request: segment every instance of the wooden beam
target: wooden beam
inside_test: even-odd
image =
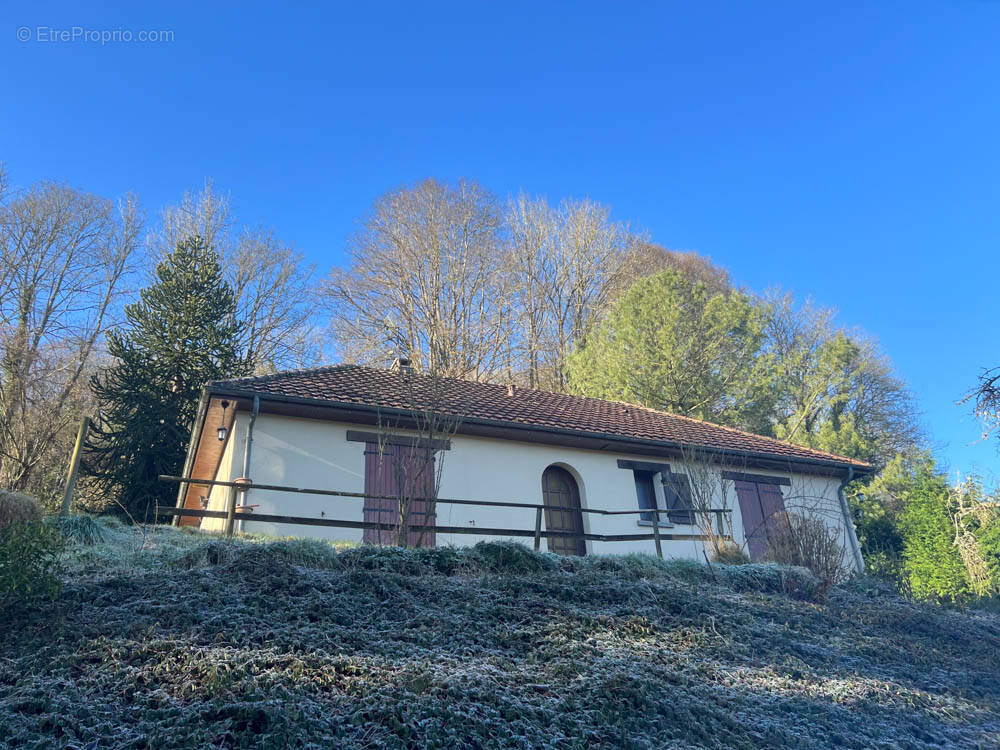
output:
[[[514,529],[479,527],[462,527],[431,525],[410,525],[411,530],[425,529],[447,534],[494,536],[533,537],[537,534],[546,538],[566,537],[581,538],[590,541],[650,541],[655,539],[655,534],[627,534],[621,535],[579,534],[569,531]],[[253,521],[265,523],[284,523],[296,525],[359,529],[388,529],[395,528],[394,524],[384,524],[369,522],[251,513],[236,513],[236,518],[241,521]],[[214,518],[225,519],[228,512],[177,508],[161,509],[162,514],[199,518]],[[661,540],[696,540],[705,541],[709,539],[707,535],[685,534],[659,534]]]

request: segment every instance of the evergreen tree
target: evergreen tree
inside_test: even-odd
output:
[[[969,576],[955,543],[955,527],[952,516],[953,497],[945,477],[935,471],[929,459],[917,467],[911,478],[912,484],[903,497],[903,509],[900,522],[904,542],[903,553],[903,572],[913,597],[943,601],[960,601],[972,594]]]
[[[91,386],[101,405],[102,423],[89,447],[88,469],[96,475],[101,490],[118,500],[119,507],[137,521],[152,520],[154,505],[173,506],[177,487],[157,480],[159,474],[180,474],[201,389],[207,381],[243,375],[249,370],[236,344],[243,325],[236,320],[234,292],[224,279],[218,255],[196,235],[183,242],[156,267],[154,283],[141,291],[139,300],[126,308],[126,324],[108,334],[108,351],[117,362],[94,378]]]
[[[763,352],[765,312],[748,296],[737,291],[717,293],[699,281],[692,281],[672,269],[637,281],[570,355],[566,368],[570,391],[580,395],[626,401],[760,432],[768,432],[773,404],[773,378],[770,358]]]

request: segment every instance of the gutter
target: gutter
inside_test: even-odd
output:
[[[843,481],[839,485],[837,492],[846,529],[846,533],[857,568],[858,573],[864,573],[865,569],[864,559],[861,552],[856,532],[844,491],[845,487],[855,478],[854,468],[849,466],[847,475]]]
[[[251,415],[246,439],[243,466],[241,477],[249,479],[249,473],[253,439],[253,432],[256,419],[259,413],[260,399],[259,395],[254,395]],[[245,506],[250,488],[248,487],[242,494],[242,502]],[[239,522],[240,526],[239,531],[243,534],[243,526],[244,522],[241,518]]]
[[[818,467],[829,469],[848,469],[852,477],[872,473],[871,466],[854,465],[841,461],[785,456],[781,454],[706,447],[668,441],[632,438],[626,436],[556,428],[544,425],[530,425],[491,419],[466,417],[461,420],[462,424],[470,424],[529,432],[539,432],[557,435],[603,440],[611,442],[669,449],[682,452],[693,447],[708,454]],[[262,395],[265,401],[359,412],[371,416],[387,416],[412,417],[412,412],[407,410],[376,407],[368,405],[289,396],[214,386],[207,386],[206,393],[259,401]]]

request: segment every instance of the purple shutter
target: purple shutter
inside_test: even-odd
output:
[[[434,497],[434,454],[428,449],[389,443],[380,446],[375,442],[367,442],[365,449],[365,483],[364,522],[369,523],[381,523],[384,528],[365,528],[363,534],[363,541],[378,544],[395,544],[399,524],[400,500],[409,505],[408,522],[410,526],[435,525],[434,503],[423,499]],[[434,547],[436,543],[435,531],[410,528],[407,535],[407,541],[410,546]]]
[[[409,502],[409,546],[432,547],[436,546],[436,535],[433,529],[412,528],[422,526],[434,526],[436,521],[435,504],[430,498],[435,498],[435,458],[432,450],[423,447],[395,446],[401,459],[405,496]]]
[[[751,559],[755,561],[761,560],[765,554],[769,537],[780,532],[787,527],[787,515],[780,489],[777,485],[742,481],[735,482],[741,513],[742,521]]]
[[[780,489],[777,485],[758,483],[757,488],[767,533],[771,535],[782,532],[787,528],[788,522],[786,511]]]
[[[377,523],[384,524],[384,528],[365,528],[363,532],[363,541],[376,544],[394,544],[394,528],[398,525],[397,476],[395,469],[395,450],[398,446],[388,444],[381,446],[374,442],[366,442],[365,447],[365,484],[364,519],[365,523]]]
[[[757,561],[762,558],[766,549],[766,531],[763,511],[758,492],[758,484],[737,480],[735,485],[739,502],[744,533],[748,546],[749,553],[752,560]]]

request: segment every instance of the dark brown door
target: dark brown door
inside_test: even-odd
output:
[[[762,559],[766,551],[769,535],[775,533],[786,521],[785,508],[780,488],[776,485],[743,481],[736,481],[735,483],[748,550],[752,560],[757,561]]]
[[[364,522],[382,524],[381,528],[364,528],[363,541],[378,544],[394,544],[398,531],[400,506],[409,507],[407,543],[411,546],[432,547],[437,543],[434,529],[413,529],[412,526],[433,526],[435,522],[434,504],[423,498],[434,498],[434,455],[429,449],[395,444],[385,444],[381,446],[374,442],[367,442],[365,449],[365,481]]]
[[[550,467],[543,472],[542,483],[545,514],[546,530],[570,532],[577,535],[583,535],[583,526],[579,491],[575,480],[566,470],[556,467]],[[560,536],[548,538],[548,551],[563,555],[586,555],[585,540],[580,536]]]

